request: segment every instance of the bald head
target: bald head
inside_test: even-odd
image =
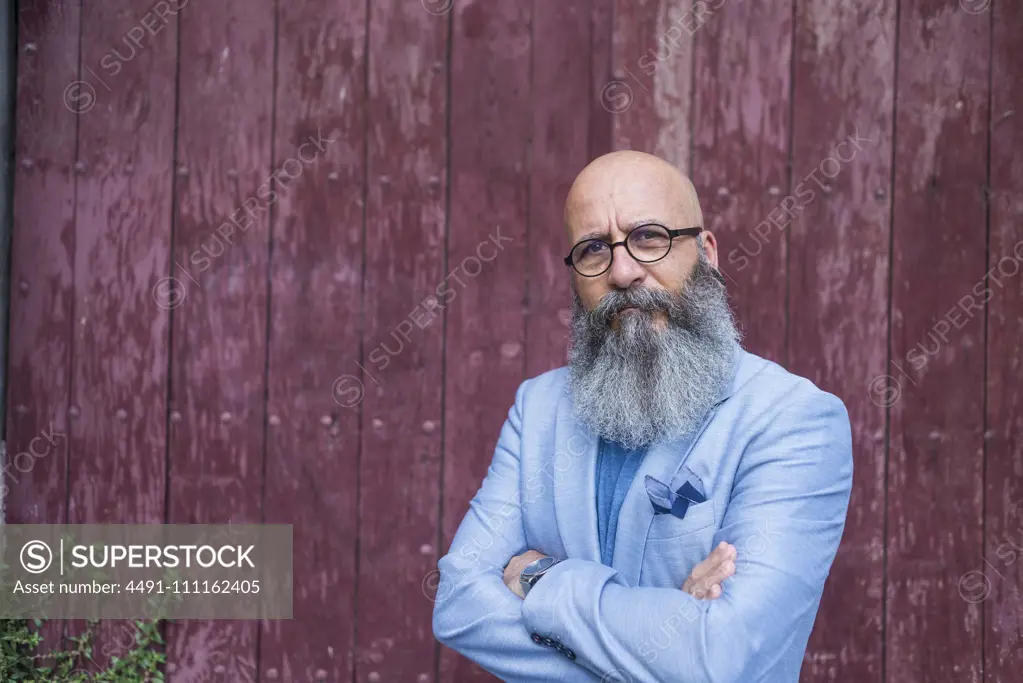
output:
[[[677,168],[659,157],[637,151],[619,151],[603,155],[594,160],[578,174],[567,196],[565,207],[565,224],[571,244],[576,241],[575,229],[579,228],[586,232],[598,222],[609,223],[613,220],[626,225],[631,221],[653,219],[651,212],[658,212],[661,221],[671,221],[678,224],[668,227],[689,227],[702,225],[702,213],[694,186],[688,177]],[[609,215],[612,209],[615,215]]]
[[[611,243],[622,241],[637,227],[654,222],[672,230],[703,226],[703,215],[695,189],[689,178],[673,165],[653,155],[634,151],[620,151],[604,155],[594,160],[579,173],[566,198],[564,220],[568,249],[585,239],[599,238]],[[675,237],[666,258],[652,263],[641,263],[631,258],[625,248],[615,248],[611,268],[597,277],[584,277],[573,271],[574,285],[586,308],[590,310],[604,294],[614,289],[627,289],[639,286],[678,292],[699,257],[698,242],[704,245],[709,264],[717,268],[717,251],[714,236],[705,231],[696,237]]]

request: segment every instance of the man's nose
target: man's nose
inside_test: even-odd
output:
[[[608,277],[610,285],[621,289],[629,289],[632,285],[641,283],[646,275],[646,271],[640,263],[633,258],[623,243],[614,247],[615,251]]]

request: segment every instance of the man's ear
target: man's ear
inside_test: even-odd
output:
[[[708,262],[718,271],[718,247],[716,238],[712,232],[705,230],[699,234],[699,238],[703,246]]]

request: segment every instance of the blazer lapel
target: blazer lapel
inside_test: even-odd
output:
[[[559,401],[555,432],[555,450],[551,462],[554,481],[554,503],[557,526],[567,557],[599,562],[600,558],[596,512],[596,458],[599,439],[574,417],[571,398],[567,394]]]

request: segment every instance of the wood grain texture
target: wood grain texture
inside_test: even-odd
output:
[[[18,3],[18,56],[5,495],[7,522],[273,522],[294,524],[295,619],[263,622],[179,622],[168,627],[169,681],[434,681],[492,680],[487,673],[431,640],[431,574],[480,484],[519,382],[565,362],[570,292],[561,225],[564,194],[585,162],[614,148],[660,154],[694,176],[749,349],[780,362],[844,400],[853,425],[855,476],[848,520],[802,669],[803,681],[1009,683],[1023,670],[1023,166],[1022,8],[1006,0],[773,0],[759,5],[718,0],[572,0],[518,3],[381,0],[188,2],[181,13],[157,14],[155,0],[23,0]],[[117,655],[124,622],[102,625],[96,659]],[[43,630],[49,644],[82,624],[50,621]]]
[[[176,20],[173,14],[157,19],[148,0],[119,0],[83,7],[80,77],[95,89],[95,105],[79,115],[75,252],[74,350],[72,360],[72,406],[80,412],[70,439],[69,522],[74,523],[160,523],[164,519],[165,496],[168,338],[169,312],[154,300],[153,288],[166,271],[170,253],[176,45]],[[100,666],[119,653],[115,635],[125,622],[104,622],[97,638],[95,662]],[[72,624],[68,631],[77,632],[83,624]]]
[[[16,88],[15,170],[11,248],[10,320],[4,485],[5,522],[15,524],[65,522],[67,511],[67,470],[69,378],[73,311],[75,154],[78,116],[64,105],[65,91],[78,80],[79,8],[39,4],[20,8],[17,16],[19,41]],[[68,101],[76,107],[80,90],[73,87]],[[47,440],[43,433],[65,435]]]
[[[171,382],[172,390],[168,523],[260,522],[264,450],[268,227],[267,211],[256,209],[248,220],[243,207],[271,175],[271,135],[273,95],[274,15],[272,1],[230,0],[216,3],[189,3],[180,16],[180,59],[174,251],[170,277],[176,277],[184,295],[173,309]],[[188,621],[168,624],[168,669],[170,681],[254,681],[258,626],[254,622]]]
[[[331,390],[338,375],[359,375],[360,316],[363,261],[364,142],[366,2],[352,0],[339,3],[279,3],[275,146],[275,167],[281,168],[291,158],[302,159],[301,172],[281,193],[274,208],[271,313],[269,349],[269,417],[264,521],[294,525],[294,620],[264,622],[260,648],[260,680],[273,681],[352,680],[354,657],[358,461],[360,432],[359,404],[336,403]],[[310,137],[323,140],[322,149],[308,147]]]
[[[613,122],[614,116],[608,108],[608,93],[604,90],[612,80],[612,39],[614,24],[613,14],[615,0],[590,0],[591,23],[590,28],[591,87],[593,92],[588,97],[590,111],[588,130],[588,156],[590,160],[613,150]]]
[[[431,630],[433,577],[438,559],[444,315],[435,292],[445,277],[445,238],[448,13],[432,14],[418,3],[389,0],[373,3],[369,26],[369,63],[365,294],[365,330],[362,341],[367,391],[362,406],[360,483],[357,681],[434,681],[436,674],[437,647]]]
[[[447,259],[449,295],[444,296],[446,314],[443,503],[444,552],[480,485],[491,460],[498,435],[524,375],[524,307],[529,174],[528,151],[532,103],[530,98],[531,8],[529,4],[477,2],[455,3],[452,20],[451,133],[450,179],[452,184]],[[491,678],[478,667],[444,648],[441,660],[441,680],[458,682]],[[492,261],[481,264],[477,250]]]
[[[5,524],[65,523],[67,515],[70,373],[74,310],[74,208],[77,112],[95,101],[94,93],[77,87],[80,22],[79,5],[21,4],[17,16],[18,43],[15,112],[13,223],[12,227],[6,419],[2,488]],[[41,630],[45,647],[59,644],[65,623],[48,621]]]
[[[985,270],[985,186],[987,166],[989,20],[963,10],[958,3],[903,0],[899,8],[893,244],[891,360],[905,371],[889,371],[902,392],[891,406],[887,525],[888,579],[886,590],[886,678],[891,681],[979,681],[981,676],[981,608],[961,598],[957,585],[962,574],[981,565],[982,546],[984,381],[985,354],[983,313],[973,288],[983,285]]]
[[[658,155],[688,172],[690,151],[693,37],[711,16],[693,12],[690,0],[615,0],[612,69],[614,80],[602,94],[605,104],[614,115],[614,149],[630,149]]]
[[[1023,33],[1023,5],[1001,2],[992,7],[992,76],[990,146],[989,240],[988,269],[994,269],[987,283],[993,294],[988,305],[987,347],[988,351],[987,387],[984,562],[961,580],[964,599],[984,601],[984,682],[1003,683],[1018,679],[1023,671],[1023,346],[1020,342],[1023,337],[1023,44],[1018,37]]]
[[[570,286],[571,270],[562,262],[571,246],[564,237],[563,218],[564,201],[575,177],[587,163],[591,128],[586,122],[599,126],[607,115],[607,111],[580,110],[578,103],[588,101],[592,63],[590,51],[592,18],[590,0],[571,0],[557,3],[536,1],[533,5],[533,62],[532,103],[532,135],[527,279],[528,315],[526,322],[526,376],[531,377],[566,364],[572,296]]]
[[[803,681],[882,681],[886,406],[867,390],[872,378],[887,374],[891,166],[895,77],[895,3],[866,0],[841,5],[817,0],[797,4],[794,62],[791,185],[788,198],[778,203],[784,220],[791,214],[789,265],[789,368],[844,400],[852,426],[854,457],[853,489],[843,540],[830,574],[803,666]]]
[[[719,239],[719,268],[726,276],[732,305],[740,323],[746,349],[777,362],[784,358],[786,323],[786,233],[791,220],[778,206],[789,196],[788,171],[792,21],[792,0],[776,0],[751,6],[726,2],[707,16],[695,34],[693,153],[692,177],[703,207],[705,227]]]

